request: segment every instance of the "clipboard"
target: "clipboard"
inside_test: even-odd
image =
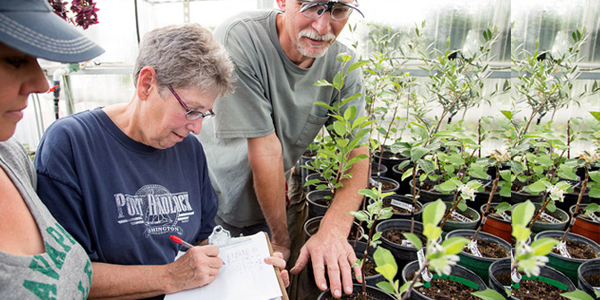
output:
[[[214,282],[205,286],[172,294],[166,295],[164,300],[186,300],[209,299],[230,299],[234,300],[243,299],[266,300],[289,300],[279,268],[264,263],[263,258],[273,255],[273,249],[267,233],[259,232],[254,235],[237,238],[233,238],[226,244],[220,247],[219,255],[226,263]]]

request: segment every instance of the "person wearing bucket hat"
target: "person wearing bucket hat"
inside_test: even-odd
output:
[[[76,63],[86,61],[96,57],[105,52],[102,48],[83,35],[75,28],[56,15],[47,1],[43,0],[1,0],[0,5],[0,41],[9,47],[19,50],[32,56],[48,60],[69,63]]]
[[[135,93],[129,103],[120,103],[85,111],[59,119],[49,126],[42,139],[34,160],[38,178],[38,195],[57,219],[76,240],[84,247],[92,261],[93,277],[89,298],[163,299],[164,295],[203,286],[214,280],[222,265],[218,247],[207,244],[207,239],[215,226],[214,217],[217,210],[218,199],[210,181],[202,144],[191,133],[198,134],[204,120],[215,114],[212,109],[216,99],[232,91],[233,67],[226,51],[214,38],[210,30],[198,24],[188,23],[157,28],[144,35],[139,47],[139,53],[134,68]],[[195,246],[187,249],[171,240],[170,235],[175,235]],[[285,270],[283,254],[269,259],[273,264]],[[186,253],[174,261],[180,250]]]
[[[2,85],[0,92],[0,196],[0,274],[0,299],[86,299],[91,286],[92,274],[91,262],[86,252],[56,220],[40,200],[36,192],[37,179],[34,167],[23,146],[11,138],[27,104],[29,93],[45,93],[49,87],[47,79],[37,61],[37,57],[60,62],[78,62],[91,59],[105,51],[52,12],[46,0],[1,0],[0,5],[0,81]]]

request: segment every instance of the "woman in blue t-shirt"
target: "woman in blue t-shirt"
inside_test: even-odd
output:
[[[135,93],[131,101],[85,111],[55,121],[46,131],[40,143],[34,162],[38,176],[38,194],[53,214],[84,248],[91,259],[94,275],[89,298],[143,298],[162,299],[164,295],[206,285],[214,280],[222,265],[218,247],[207,245],[207,239],[216,224],[214,220],[218,199],[209,179],[205,155],[199,140],[192,135],[200,132],[203,120],[215,114],[212,109],[216,99],[232,91],[232,65],[225,50],[215,41],[210,31],[197,24],[185,24],[159,28],[147,33],[142,40],[134,70]],[[198,246],[186,249],[170,240],[171,234]],[[270,262],[285,269],[285,260],[275,255]],[[178,260],[174,260],[180,250],[188,250]]]

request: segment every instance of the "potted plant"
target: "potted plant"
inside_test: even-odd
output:
[[[546,255],[560,242],[558,240],[550,238],[541,238],[533,241],[529,246],[526,241],[530,238],[531,231],[528,225],[532,220],[535,209],[535,205],[529,200],[514,207],[511,216],[513,228],[512,233],[516,240],[513,258],[511,265],[511,277],[513,281],[512,288],[512,296],[519,299],[519,295],[527,293],[536,293],[536,290],[541,286],[543,293],[547,293],[547,286],[542,286],[546,283],[550,283],[552,289],[555,289],[555,293],[575,290],[575,286],[568,277],[553,269],[545,266],[549,259]]]
[[[351,72],[359,68],[366,63],[361,61],[348,66],[347,72],[344,71],[352,58],[346,54],[341,54],[336,57],[341,64],[341,69],[331,83],[324,80],[317,81],[314,85],[332,87],[337,91],[339,98],[332,106],[322,101],[316,101],[315,105],[328,109],[331,117],[335,118],[334,122],[327,127],[329,134],[330,142],[322,143],[318,149],[315,159],[302,167],[319,174],[318,178],[307,180],[305,186],[316,184],[316,190],[325,190],[329,192],[323,194],[324,200],[330,201],[334,196],[336,190],[343,186],[343,181],[353,176],[349,172],[354,164],[364,159],[368,159],[368,155],[359,155],[352,158],[352,152],[361,146],[361,140],[370,132],[368,127],[371,122],[368,116],[356,117],[356,108],[351,106],[343,110],[346,105],[361,94],[357,94],[341,100],[344,78]],[[310,205],[314,204],[314,199],[306,197]]]
[[[465,284],[473,287],[477,290],[486,290],[486,285],[480,278],[470,271],[455,265],[459,258],[455,255],[467,244],[468,240],[461,237],[452,237],[439,243],[442,231],[438,224],[446,211],[445,204],[440,199],[424,208],[423,217],[424,228],[423,233],[427,238],[425,251],[421,250],[420,260],[411,263],[402,269],[402,275],[405,282],[401,287],[399,281],[395,279],[398,269],[395,259],[389,251],[383,248],[379,248],[374,255],[378,271],[383,274],[387,281],[377,283],[384,290],[394,294],[399,299],[408,299],[413,293],[422,299],[431,299],[422,297],[422,291],[439,282]],[[423,249],[421,241],[415,234],[406,233],[405,236],[419,249]],[[407,280],[408,273],[412,275],[411,280]],[[435,276],[431,274],[430,270],[436,272]],[[435,292],[441,289],[430,289]],[[422,284],[419,278],[423,277]]]

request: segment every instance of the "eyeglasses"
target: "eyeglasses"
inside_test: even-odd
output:
[[[329,11],[333,20],[343,20],[349,17],[354,9],[364,17],[363,13],[357,8],[358,2],[356,1],[352,4],[337,0],[330,0],[326,2],[306,2],[301,5],[300,12],[304,14],[307,18],[317,19],[326,12]]]
[[[190,110],[187,106],[182,100],[172,87],[171,85],[167,84],[167,88],[170,90],[174,97],[178,100],[182,107],[186,110],[186,114],[185,116],[187,120],[192,121],[201,118],[207,119],[215,115],[215,112],[211,109],[210,109],[205,112],[204,113],[196,110]]]

